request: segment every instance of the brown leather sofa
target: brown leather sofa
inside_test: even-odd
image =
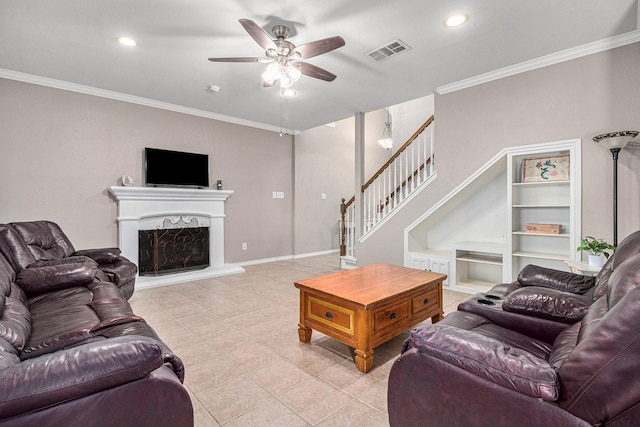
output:
[[[0,224],[0,250],[10,262],[14,270],[18,272],[30,266],[41,265],[62,264],[66,262],[75,263],[79,257],[92,259],[99,268],[101,273],[100,280],[113,282],[127,299],[133,295],[137,270],[137,266],[121,255],[119,248],[111,248],[89,249],[76,251],[70,240],[56,223],[49,221],[30,221],[28,222],[16,222],[9,224]]]
[[[58,257],[42,263],[34,262],[23,268],[15,269],[10,261],[0,252],[0,426],[193,426],[193,410],[189,396],[183,385],[184,369],[182,362],[159,338],[153,329],[140,317],[135,315],[120,288],[111,282],[102,280],[105,275],[98,263],[84,256],[72,256]],[[1,225],[0,230],[0,248],[5,249],[11,245],[5,240],[16,236],[5,232],[12,226]]]
[[[606,284],[582,318],[566,327],[550,341],[531,337],[524,321],[500,325],[476,313],[459,311],[450,314],[437,324],[420,326],[412,331],[390,373],[388,388],[388,411],[391,426],[559,426],[640,426],[640,286],[640,254],[636,254],[613,266]]]

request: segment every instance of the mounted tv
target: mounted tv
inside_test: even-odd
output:
[[[166,187],[176,187],[207,188],[209,185],[209,164],[208,155],[151,148],[145,148],[145,182],[146,186]]]

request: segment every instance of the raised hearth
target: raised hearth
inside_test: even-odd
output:
[[[244,272],[241,266],[224,263],[224,202],[234,191],[222,190],[111,186],[108,191],[118,200],[118,243],[123,255],[139,266],[139,230],[161,229],[166,220],[174,222],[178,220],[189,221],[196,220],[200,227],[209,227],[209,248],[210,266],[200,270],[157,276],[138,276],[136,280],[136,288],[145,288],[166,285],[219,276]]]

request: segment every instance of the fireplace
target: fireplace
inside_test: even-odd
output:
[[[181,217],[176,223],[167,218],[163,222],[163,227],[159,229],[143,230],[138,230],[139,246],[138,266],[140,275],[151,275],[168,274],[203,269],[209,267],[210,263],[209,254],[209,227],[200,227],[195,217],[188,223]]]
[[[123,255],[139,266],[140,271],[136,283],[136,289],[179,283],[219,276],[245,272],[241,266],[225,263],[224,256],[224,204],[233,191],[223,190],[113,186],[108,189],[118,202],[118,243]],[[175,233],[177,239],[187,238],[173,229],[189,229],[187,233],[195,233],[195,228],[199,229],[197,238],[198,242],[187,245],[193,253],[191,257],[183,253],[183,258],[199,258],[196,265],[180,266],[170,271],[158,268],[156,274],[152,265],[151,272],[146,266],[141,268],[143,251],[141,251],[139,237],[149,232],[152,237],[156,230],[158,238],[165,240]],[[159,248],[157,255],[158,266],[165,263],[162,259],[163,255]],[[208,244],[204,244],[204,235],[208,233]],[[156,255],[152,252],[143,255],[152,258]],[[208,258],[206,267],[204,259]]]

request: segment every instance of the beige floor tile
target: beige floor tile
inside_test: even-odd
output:
[[[233,381],[230,381],[221,385],[200,393],[196,393],[197,397],[202,404],[212,415],[217,421],[223,424],[243,414],[272,399],[272,395],[248,377],[243,376]]]
[[[355,400],[343,409],[339,411],[322,422],[317,425],[320,427],[358,427],[362,426],[373,427],[385,427],[389,426],[388,418],[376,410],[359,401]]]
[[[282,358],[279,354],[270,349],[262,343],[256,342],[252,342],[233,351],[226,353],[224,356],[238,366],[243,372],[250,372],[269,364]]]
[[[305,427],[310,425],[280,402],[274,399],[265,403],[225,424],[225,427]]]
[[[252,372],[248,375],[276,397],[297,386],[299,384],[314,377],[312,374],[286,359],[282,359],[274,362]]]
[[[385,415],[388,414],[387,403],[387,399],[388,379],[385,379],[367,390],[359,398],[359,400],[374,408],[380,412]]]
[[[345,358],[321,347],[310,344],[306,344],[301,351],[291,354],[287,358],[305,369],[316,375],[328,368],[345,360]]]
[[[222,357],[212,358],[209,363],[192,366],[185,370],[185,384],[196,394],[212,388],[233,379],[242,376],[242,371],[236,365]]]
[[[355,397],[359,396],[377,383],[383,381],[388,374],[378,369],[373,369],[365,374],[357,370],[354,362],[346,360],[327,369],[321,372],[319,376],[343,391]],[[375,359],[374,364],[375,367]]]
[[[279,397],[278,399],[308,422],[314,425],[333,414],[347,405],[353,398],[332,385],[319,378],[313,378],[302,383],[288,392]]]

